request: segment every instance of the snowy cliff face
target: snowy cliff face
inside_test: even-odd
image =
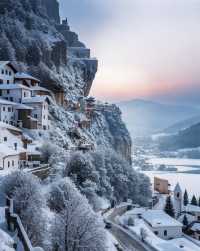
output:
[[[88,95],[97,70],[98,64],[97,60],[90,58],[90,53],[83,43],[79,41],[77,34],[71,31],[66,20],[60,25],[59,8],[58,0],[0,0],[0,60],[8,60],[16,62],[18,70],[26,71],[42,80],[42,85],[48,88],[52,86],[63,86],[67,100],[77,100],[80,95]],[[82,142],[86,142],[98,146],[112,147],[129,161],[131,157],[131,141],[126,128],[122,121],[119,109],[111,105],[108,111],[100,112],[93,114],[92,119],[91,127],[87,129],[76,128],[77,116],[81,115],[67,111],[62,107],[52,107],[53,124],[55,129],[50,138],[57,144],[67,149],[71,146],[76,146]],[[79,46],[78,55],[75,50]]]

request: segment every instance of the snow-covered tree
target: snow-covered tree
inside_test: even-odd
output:
[[[171,196],[169,196],[166,198],[166,202],[164,210],[169,216],[174,217],[175,215],[173,205],[171,198]]]
[[[184,196],[183,200],[184,206],[188,206],[186,205],[190,202],[189,201],[187,190],[186,191],[185,189]]]
[[[197,200],[195,195],[194,194],[191,200],[191,204],[197,206],[198,205]]]
[[[188,220],[186,215],[184,215],[183,220],[183,222],[182,222],[184,226],[187,226],[188,224]]]
[[[86,198],[81,195],[70,180],[66,178],[54,184],[53,185],[50,192],[48,201],[50,208],[56,212],[57,216],[54,225],[52,229],[52,237],[54,245],[58,247],[58,250],[67,251],[77,251],[81,250],[94,251],[102,251],[106,250],[105,239],[106,238],[102,221],[98,217],[92,210],[88,203]]]
[[[3,183],[3,190],[7,196],[11,197],[14,201],[14,211],[19,215],[25,229],[33,245],[39,246],[43,246],[45,240],[46,218],[43,212],[43,208],[45,207],[45,199],[41,191],[41,186],[38,178],[37,178],[31,174],[19,171],[18,171],[11,174],[6,177]]]
[[[57,150],[57,146],[54,145],[49,142],[46,143],[45,143],[41,146],[40,150],[42,155],[42,159],[45,163],[49,163],[49,162],[51,158],[55,153],[56,156]]]

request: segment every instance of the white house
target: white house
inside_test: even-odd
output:
[[[20,84],[0,84],[0,97],[1,97],[8,100],[19,103],[22,103],[22,101],[24,98],[31,97],[31,89],[28,87],[24,85]]]
[[[14,103],[3,99],[0,99],[0,121],[1,121],[7,124],[14,125],[16,120],[14,105]]]
[[[144,221],[150,228],[154,233],[154,234],[163,239],[168,240],[174,238],[178,238],[182,236],[182,224],[178,221],[171,217],[162,210],[148,210],[141,215],[143,216],[141,216]]]
[[[15,83],[26,85],[30,86],[29,87],[37,85],[40,83],[40,80],[26,73],[21,72],[17,72],[15,75]]]
[[[50,97],[46,96],[34,96],[36,97],[27,98],[23,99],[23,103],[33,108],[33,109],[30,116],[38,121],[38,129],[41,129],[46,130],[50,129],[49,110],[49,106],[52,101]]]
[[[7,84],[14,83],[15,73],[16,75],[17,71],[15,67],[8,61],[0,61],[0,84]]]

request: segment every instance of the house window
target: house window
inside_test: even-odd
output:
[[[24,97],[26,97],[26,92],[24,92]]]
[[[11,76],[11,71],[9,71],[9,75]]]
[[[13,101],[13,97],[10,97],[10,101]]]
[[[167,230],[164,230],[164,236],[167,236]]]
[[[8,107],[8,112],[11,112],[11,107]]]
[[[7,84],[11,83],[9,82],[11,81],[7,80]]]
[[[1,74],[2,72],[2,76],[4,74],[4,70],[2,68]]]
[[[8,75],[8,70],[6,70],[6,75]]]
[[[10,166],[10,161],[8,161],[8,169]]]
[[[5,143],[7,141],[7,137],[5,137],[3,139]]]
[[[3,84],[3,80],[1,78],[0,80],[0,84]]]
[[[34,118],[38,119],[36,118],[38,117],[37,114],[34,114]]]
[[[4,106],[3,109],[4,112],[6,110]]]
[[[7,90],[7,94],[10,94],[10,90]]]
[[[154,231],[154,234],[157,235],[158,235],[158,231]]]
[[[12,160],[12,166],[14,166],[14,160]]]

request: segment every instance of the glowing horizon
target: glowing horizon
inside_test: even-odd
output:
[[[153,0],[96,0],[92,1],[88,0],[69,0],[66,10],[64,0],[60,0],[62,9],[62,16],[68,16],[72,28],[80,35],[80,39],[85,42],[87,46],[91,48],[92,55],[96,56],[99,61],[99,69],[90,94],[102,99],[106,100],[124,100],[136,98],[149,98],[162,99],[185,100],[192,101],[200,88],[200,76],[199,72],[200,60],[200,31],[199,27],[200,17],[200,2],[196,0],[169,0],[165,1]]]

